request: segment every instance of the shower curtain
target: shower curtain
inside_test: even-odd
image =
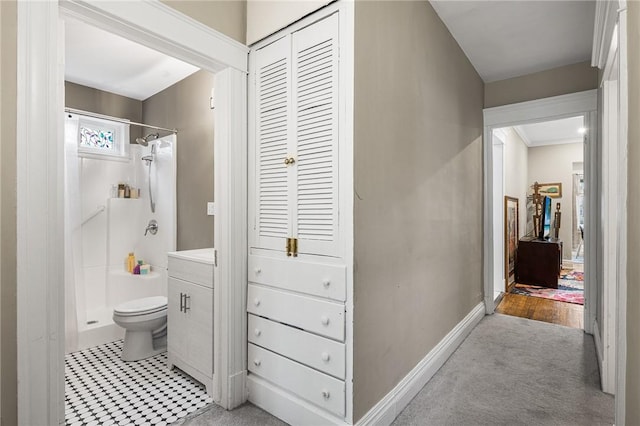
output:
[[[82,278],[82,258],[80,184],[80,160],[78,156],[78,143],[79,125],[78,116],[66,114],[65,122],[64,165],[64,198],[65,202],[64,209],[64,252],[65,256],[64,273],[65,317],[65,353],[74,352],[78,347],[78,336],[79,312],[84,312],[83,308],[79,310],[77,301],[83,299],[78,297],[78,293],[83,286],[77,285]]]

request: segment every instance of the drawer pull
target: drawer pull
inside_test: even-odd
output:
[[[260,331],[257,327],[254,331],[255,336],[258,337],[261,335],[261,329]]]
[[[328,326],[330,321],[328,317],[326,316],[322,316],[321,319],[321,323],[326,326]]]
[[[327,390],[323,390],[322,393],[323,398],[328,399],[330,398],[330,392]]]
[[[330,280],[327,279],[323,281],[323,285],[325,288],[329,288],[330,284],[331,284]]]
[[[255,268],[255,274],[257,275],[261,273],[261,268]]]
[[[323,352],[321,355],[321,357],[324,362],[328,362],[330,359],[330,354],[326,352]]]
[[[261,360],[257,359],[253,359],[255,360],[253,361],[255,366],[258,367],[261,365]]]
[[[260,306],[260,302],[261,303],[260,299],[256,298],[254,300],[254,304],[256,307]]]

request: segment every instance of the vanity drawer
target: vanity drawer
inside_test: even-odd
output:
[[[345,380],[345,345],[286,325],[249,314],[248,319],[248,338],[250,342],[333,376],[342,380]]]
[[[308,331],[344,342],[345,334],[344,311],[344,304],[321,300],[306,296],[255,285],[249,284],[248,289],[247,312],[301,328]]]
[[[193,261],[168,255],[168,275],[171,277],[198,284],[206,287],[213,288],[214,275],[213,270],[213,264]]]
[[[252,282],[327,298],[344,302],[346,298],[346,267],[342,265],[334,265],[288,258],[280,259],[263,256],[249,255],[248,262],[248,280]]]
[[[345,382],[329,376],[252,344],[248,344],[248,370],[316,405],[341,417],[345,416]]]

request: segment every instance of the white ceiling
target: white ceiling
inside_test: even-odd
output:
[[[438,14],[484,81],[489,82],[505,79],[588,60],[591,56],[595,10],[595,1],[545,1],[541,0],[509,1],[432,1],[431,3]]]
[[[519,134],[527,146],[532,147],[583,142],[583,136],[580,130],[583,126],[583,117],[573,117],[564,119],[550,121],[539,123],[514,126],[514,130]]]
[[[198,68],[100,29],[72,19],[65,19],[65,80],[139,100],[144,100],[196,72]]]

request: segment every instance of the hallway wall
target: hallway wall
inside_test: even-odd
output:
[[[640,184],[640,170],[637,166],[640,161],[640,122],[637,118],[640,114],[640,79],[636,76],[640,75],[640,2],[630,1],[627,5],[627,20],[628,84],[628,199],[628,229],[627,254],[628,258],[627,271],[627,332],[626,341],[627,345],[626,398],[626,426],[636,425],[640,416],[640,371],[640,332],[638,328],[640,321],[640,263],[637,259],[640,248],[640,222],[637,218],[640,214]]]
[[[544,98],[594,89],[598,88],[598,69],[590,67],[590,62],[586,61],[526,75],[498,81],[486,83],[484,91],[484,107],[486,108]]]
[[[0,1],[1,16],[0,27],[0,73],[2,77],[0,81],[0,112],[1,127],[0,140],[0,315],[0,416],[0,425],[17,425],[17,370],[16,295],[17,291],[16,250],[17,235],[16,226],[17,219],[16,212],[17,203],[16,184],[16,133],[17,107],[16,102],[17,86],[17,10],[15,1]]]
[[[355,2],[355,194],[354,373],[354,423],[358,420],[406,376],[482,299],[482,123],[483,83],[463,52],[428,2]]]

